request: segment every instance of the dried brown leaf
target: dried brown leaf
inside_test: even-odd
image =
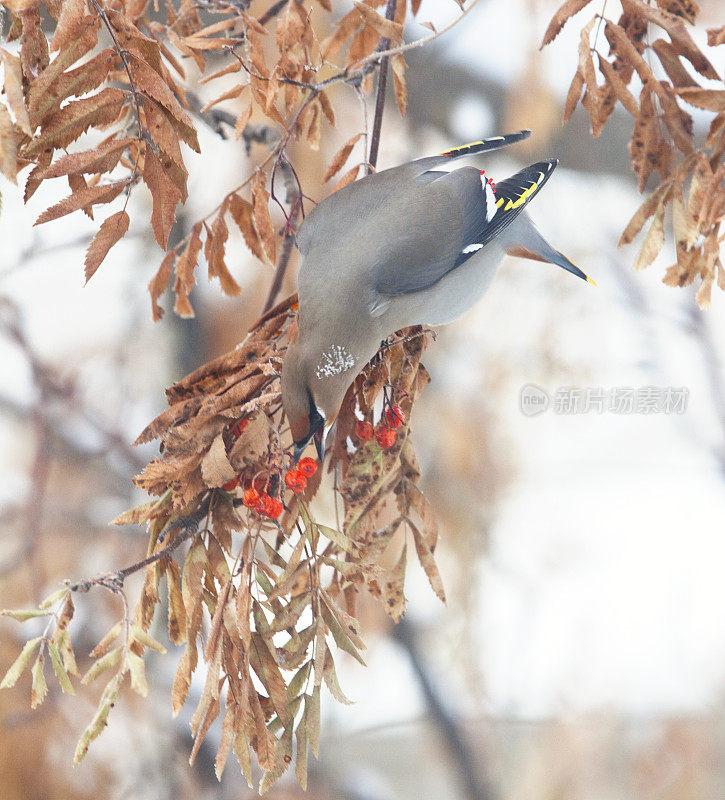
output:
[[[362,165],[358,164],[349,170],[334,187],[333,192],[337,191],[341,189],[355,181]]]
[[[608,86],[610,87],[616,97],[627,111],[636,118],[639,113],[639,104],[627,87],[617,71],[609,61],[598,53],[598,58],[599,68],[604,76]]]
[[[357,134],[347,141],[334,156],[323,177],[323,182],[327,182],[339,172],[346,162],[350,155],[354,146],[363,134],[362,132]]]
[[[61,4],[61,11],[51,41],[50,46],[52,51],[58,51],[64,48],[80,35],[87,24],[94,22],[98,25],[100,21],[91,16],[86,14],[86,0],[64,0]]]
[[[664,231],[663,227],[664,215],[664,206],[660,206],[656,212],[653,220],[648,231],[634,265],[634,270],[639,272],[643,270],[652,263],[660,252],[664,243]]]
[[[544,35],[540,49],[552,42],[558,35],[568,20],[588,5],[593,0],[567,0],[558,10],[550,22]]]
[[[725,25],[721,26],[723,27],[707,29],[708,44],[711,48],[725,43]]]
[[[32,131],[25,103],[23,89],[23,80],[21,63],[19,58],[0,48],[0,53],[4,67],[4,81],[3,90],[7,98],[8,104],[16,119],[18,127],[28,136],[32,136]]]
[[[407,108],[407,88],[405,76],[406,64],[403,54],[397,54],[392,57],[391,64],[393,72],[394,84],[394,91],[397,105],[401,116],[404,116]]]
[[[664,206],[669,201],[673,188],[673,182],[669,180],[659,186],[642,204],[629,222],[618,243],[619,246],[631,243],[641,230],[647,219],[653,215],[659,208]]]
[[[258,233],[268,260],[273,263],[276,261],[276,234],[271,219],[269,208],[269,195],[266,188],[266,178],[263,172],[259,171],[255,176],[252,187],[253,207],[253,215],[255,227]]]
[[[42,179],[54,178],[74,173],[104,173],[112,171],[120,159],[124,150],[137,140],[130,138],[124,138],[107,142],[91,150],[64,155],[50,166],[42,171]]]
[[[0,173],[15,183],[18,169],[17,162],[17,135],[12,120],[8,111],[4,104],[0,103]]]
[[[117,243],[127,232],[129,225],[129,217],[126,211],[122,210],[108,217],[102,224],[88,249],[85,258],[85,273],[86,283],[88,282],[100,265],[113,245]]]
[[[696,86],[696,83],[682,63],[677,52],[670,42],[660,38],[654,41],[651,46],[657,55],[664,70],[672,83],[674,87],[681,87]]]
[[[143,178],[151,193],[152,199],[152,212],[151,221],[156,240],[162,249],[166,249],[171,229],[176,219],[175,209],[181,198],[181,193],[175,182],[166,170],[152,148],[147,146],[144,159]]]
[[[676,15],[649,5],[643,0],[622,0],[623,10],[637,13],[645,19],[658,25],[668,33],[677,52],[692,64],[696,71],[708,78],[716,80],[720,79],[718,73],[710,62],[697,46],[691,37],[682,18]]]
[[[368,5],[358,0],[353,0],[353,4],[367,24],[376,30],[380,36],[388,39],[395,44],[401,43],[403,38],[403,25],[387,19],[376,12]]]
[[[241,232],[248,247],[255,257],[262,261],[266,260],[259,235],[254,224],[254,213],[252,205],[237,194],[233,194],[231,197],[229,210],[231,215]]]
[[[567,123],[574,111],[580,99],[585,83],[585,79],[581,70],[577,68],[567,93],[563,115],[563,124]]]
[[[152,317],[154,322],[160,321],[164,313],[164,309],[159,305],[158,300],[163,293],[170,280],[175,257],[175,251],[170,251],[165,256],[159,268],[151,280],[148,285],[152,306]]]
[[[679,88],[674,91],[688,103],[693,106],[720,114],[725,113],[725,90],[716,89],[688,88]]]
[[[80,189],[49,208],[40,215],[34,224],[36,225],[57,219],[75,211],[91,205],[109,203],[127,187],[127,181],[118,181],[113,183],[99,186],[91,186]]]

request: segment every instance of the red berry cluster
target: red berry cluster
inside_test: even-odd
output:
[[[357,421],[355,428],[356,435],[360,441],[365,442],[370,440],[374,437],[379,446],[384,449],[390,448],[395,444],[396,438],[396,429],[402,427],[405,423],[405,411],[398,405],[390,405],[384,410],[383,418],[376,428],[370,422],[363,420]]]
[[[287,472],[285,476],[285,482],[288,488],[295,494],[300,494],[307,487],[307,478],[311,477],[317,472],[317,463],[312,457],[304,457],[299,462],[296,469],[292,469]]]
[[[283,510],[283,506],[282,501],[278,498],[274,498],[265,492],[260,492],[253,486],[245,491],[242,502],[246,507],[254,509],[261,515],[273,519],[277,519],[281,514]]]

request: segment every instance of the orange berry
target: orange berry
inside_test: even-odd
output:
[[[289,470],[285,476],[285,483],[290,489],[294,486],[299,482],[300,474],[298,470]]]
[[[298,471],[303,477],[308,478],[313,476],[316,472],[318,468],[317,462],[312,458],[308,456],[301,459],[298,465]]]
[[[375,438],[380,447],[384,449],[392,447],[396,440],[396,431],[383,425],[379,425],[375,431]]]
[[[264,513],[268,518],[276,519],[280,516],[284,508],[283,504],[279,498],[270,498],[269,502],[266,505]]]
[[[298,494],[302,492],[306,488],[307,482],[306,477],[298,470],[289,470],[285,476],[285,482],[287,486],[293,493]]]
[[[243,499],[243,505],[249,508],[256,508],[260,502],[260,495],[258,491],[253,487],[248,489],[244,492]]]
[[[272,499],[266,492],[262,492],[259,497],[259,500],[256,509],[259,513],[266,516],[271,503]]]
[[[362,420],[356,421],[355,432],[358,438],[362,441],[368,441],[372,439],[375,434],[373,426],[370,422]]]
[[[385,420],[390,428],[399,428],[403,426],[405,422],[405,411],[398,405],[393,405],[385,410]]]

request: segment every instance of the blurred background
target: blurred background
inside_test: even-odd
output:
[[[356,703],[344,708],[325,696],[321,761],[311,763],[309,797],[360,800],[564,800],[712,800],[725,796],[725,579],[725,396],[723,296],[715,290],[711,310],[702,313],[693,300],[697,286],[673,290],[660,282],[675,253],[670,248],[644,273],[631,272],[638,245],[617,250],[620,233],[641,201],[627,163],[631,118],[615,112],[600,138],[593,140],[582,108],[561,128],[563,100],[576,66],[579,31],[601,4],[578,15],[543,53],[537,47],[558,3],[550,0],[482,0],[463,23],[433,45],[408,54],[408,115],[401,120],[392,101],[383,120],[380,169],[494,133],[529,127],[532,139],[484,163],[494,181],[539,158],[556,156],[562,164],[530,212],[548,239],[597,281],[597,289],[550,265],[507,258],[487,296],[464,319],[442,330],[424,359],[433,379],[413,413],[413,430],[427,491],[444,531],[437,556],[449,598],[440,605],[417,564],[409,565],[407,617],[396,629],[373,601],[363,606],[368,668],[341,657],[338,668],[342,688]],[[194,367],[234,346],[260,312],[273,275],[237,242],[226,262],[245,291],[232,302],[202,275],[192,296],[197,318],[182,321],[170,313],[154,326],[145,287],[161,259],[148,227],[150,200],[141,189],[132,194],[131,230],[85,288],[81,263],[95,225],[79,214],[34,229],[38,213],[65,193],[45,184],[25,207],[19,189],[0,177],[0,607],[28,606],[55,589],[60,579],[85,577],[132,562],[145,553],[145,531],[106,525],[117,513],[144,500],[129,481],[156,452],[129,444],[165,403],[163,389]],[[230,760],[220,785],[212,775],[217,729],[190,770],[189,713],[171,718],[170,683],[178,656],[171,654],[149,656],[150,696],[144,701],[127,693],[81,767],[71,768],[74,744],[93,712],[98,690],[86,687],[73,699],[55,692],[38,712],[28,711],[28,680],[0,694],[0,774],[3,798],[245,798],[253,795]],[[179,237],[269,152],[263,144],[244,145],[200,125],[201,158],[188,158],[190,200],[180,213]],[[337,131],[326,129],[319,155],[300,150],[296,163],[307,191],[320,200],[320,178],[332,156],[361,126],[356,95],[339,86]],[[99,592],[78,599],[73,631],[77,654],[87,653],[119,615],[112,599]],[[34,628],[0,621],[0,674],[4,672]],[[450,0],[425,0],[418,17],[440,27],[460,12]],[[723,24],[720,0],[699,0],[702,12],[694,39],[705,48],[705,28]],[[287,777],[267,796],[290,799],[303,794]],[[533,391],[551,402],[540,414],[523,401]],[[668,409],[642,400],[675,396],[685,402]],[[623,393],[636,398],[631,407],[608,404]],[[420,38],[427,30],[411,23],[405,39]],[[704,132],[708,114],[694,112],[696,128]],[[722,71],[722,54],[709,50],[711,61]],[[573,396],[581,401],[572,409],[558,399]],[[292,271],[284,292],[296,288]]]

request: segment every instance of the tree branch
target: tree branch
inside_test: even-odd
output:
[[[375,168],[377,162],[386,91],[389,56],[385,54],[380,61],[376,101],[370,149],[366,170],[368,174]],[[397,0],[387,0],[386,11],[386,19],[392,21],[395,15]],[[390,40],[386,38],[381,38],[377,50],[379,52],[386,52],[390,46]]]

